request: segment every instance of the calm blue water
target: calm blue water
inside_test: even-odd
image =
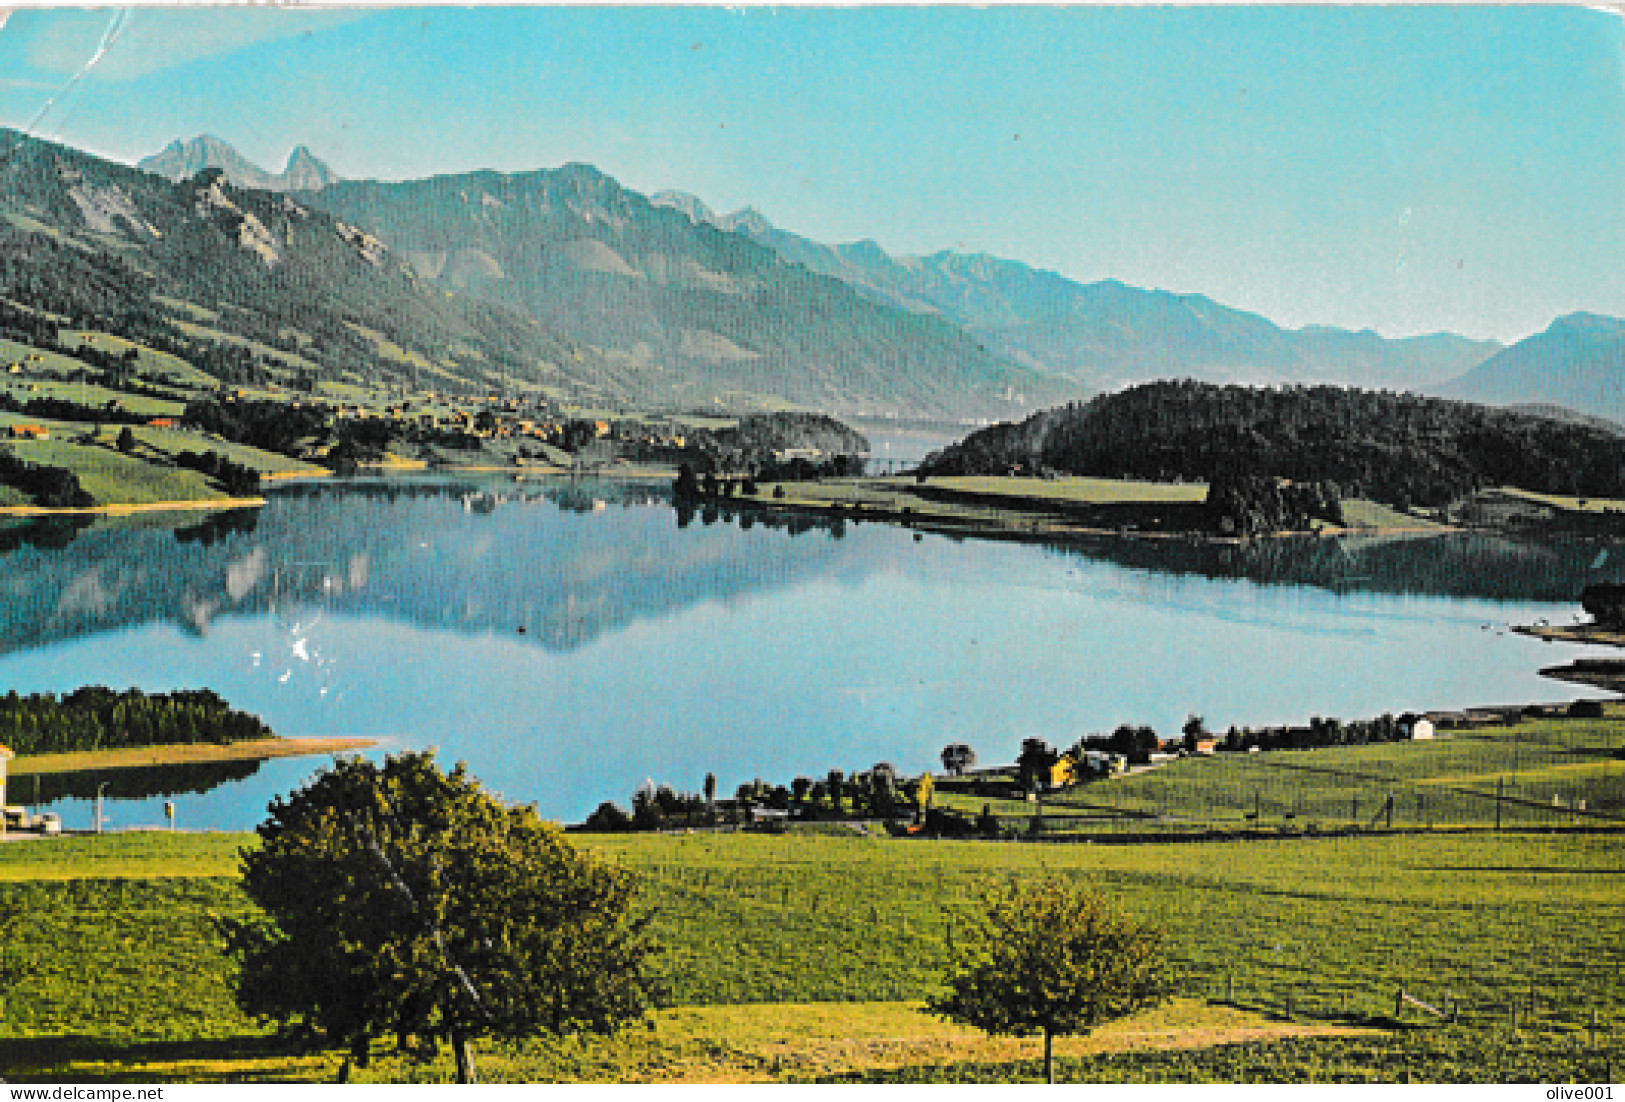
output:
[[[932,768],[944,743],[967,741],[985,761],[1008,760],[1030,735],[1061,745],[1129,720],[1173,735],[1190,710],[1221,727],[1496,702],[1570,699],[1580,691],[1538,677],[1537,668],[1593,652],[1504,634],[1506,623],[1573,618],[1573,595],[1588,576],[1618,576],[1617,552],[1476,540],[1310,542],[1295,550],[1104,544],[1087,552],[936,537],[878,525],[823,528],[703,514],[679,517],[658,487],[457,477],[286,487],[262,511],[207,525],[186,517],[80,530],[34,526],[0,530],[0,689],[66,691],[88,682],[154,691],[207,685],[289,736],[364,736],[390,747],[437,747],[512,800],[536,801],[545,815],[576,820],[605,798],[624,802],[645,778],[695,791],[709,769],[726,792],[756,776],[776,781],[890,760],[907,772]],[[321,763],[307,759],[268,763],[248,778],[176,799],[181,827],[245,828]],[[159,823],[160,798],[112,801],[113,826]],[[89,826],[90,802],[66,797],[56,803],[70,829]]]

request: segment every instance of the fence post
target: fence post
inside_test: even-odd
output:
[[[1226,984],[1226,1001],[1233,1004],[1234,1002],[1234,974],[1233,969],[1227,971]]]
[[[1396,993],[1395,1012],[1394,1017],[1396,1021],[1401,1020],[1403,1013],[1404,991],[1401,987]]]
[[[1495,830],[1500,831],[1502,827],[1502,812],[1504,793],[1505,777],[1498,777],[1497,784],[1497,791],[1495,809]]]

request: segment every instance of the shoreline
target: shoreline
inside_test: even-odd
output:
[[[36,517],[70,515],[109,516],[121,516],[152,512],[203,511],[262,507],[267,502],[264,497],[203,499],[140,503],[119,503],[80,507],[49,507],[26,505],[0,506],[0,517]]]
[[[1625,647],[1625,630],[1609,629],[1596,624],[1561,625],[1555,626],[1537,624],[1533,625],[1515,625],[1510,628],[1515,633],[1550,642],[1563,642],[1616,647]]]
[[[172,744],[17,756],[9,762],[8,774],[12,778],[159,766],[211,764],[270,760],[279,758],[329,754],[366,749],[377,745],[377,740],[361,738],[271,738],[221,744],[210,743]]]
[[[1099,526],[1069,522],[1062,511],[1044,508],[1045,500],[1033,497],[1034,507],[1025,510],[1004,508],[1000,516],[982,516],[920,510],[933,502],[920,496],[917,504],[899,506],[870,499],[807,501],[775,500],[765,492],[755,497],[703,495],[691,499],[691,505],[742,508],[849,521],[872,521],[891,524],[904,529],[953,537],[967,536],[1028,542],[1073,538],[1176,541],[1216,545],[1238,546],[1260,540],[1315,539],[1345,536],[1425,538],[1462,532],[1461,526],[1429,522],[1413,526],[1325,527],[1312,531],[1273,531],[1244,536],[1229,536],[1188,528],[1147,529]],[[952,503],[969,508],[1001,509],[997,503],[966,500]]]

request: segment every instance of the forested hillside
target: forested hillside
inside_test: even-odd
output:
[[[1587,426],[1521,413],[1411,395],[1330,387],[1248,388],[1179,381],[1154,383],[1038,414],[1020,423],[992,426],[927,459],[926,474],[975,474],[1055,471],[1074,474],[1163,480],[1263,476],[1336,484],[1343,496],[1359,496],[1402,505],[1441,505],[1483,486],[1506,485],[1543,492],[1611,497],[1625,496],[1625,438]]]

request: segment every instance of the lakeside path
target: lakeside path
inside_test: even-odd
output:
[[[132,747],[115,749],[18,756],[9,763],[8,772],[11,777],[64,774],[115,769],[173,765],[187,765],[266,760],[285,757],[331,754],[368,748],[376,745],[376,740],[357,738],[270,738],[219,744],[212,743]]]

